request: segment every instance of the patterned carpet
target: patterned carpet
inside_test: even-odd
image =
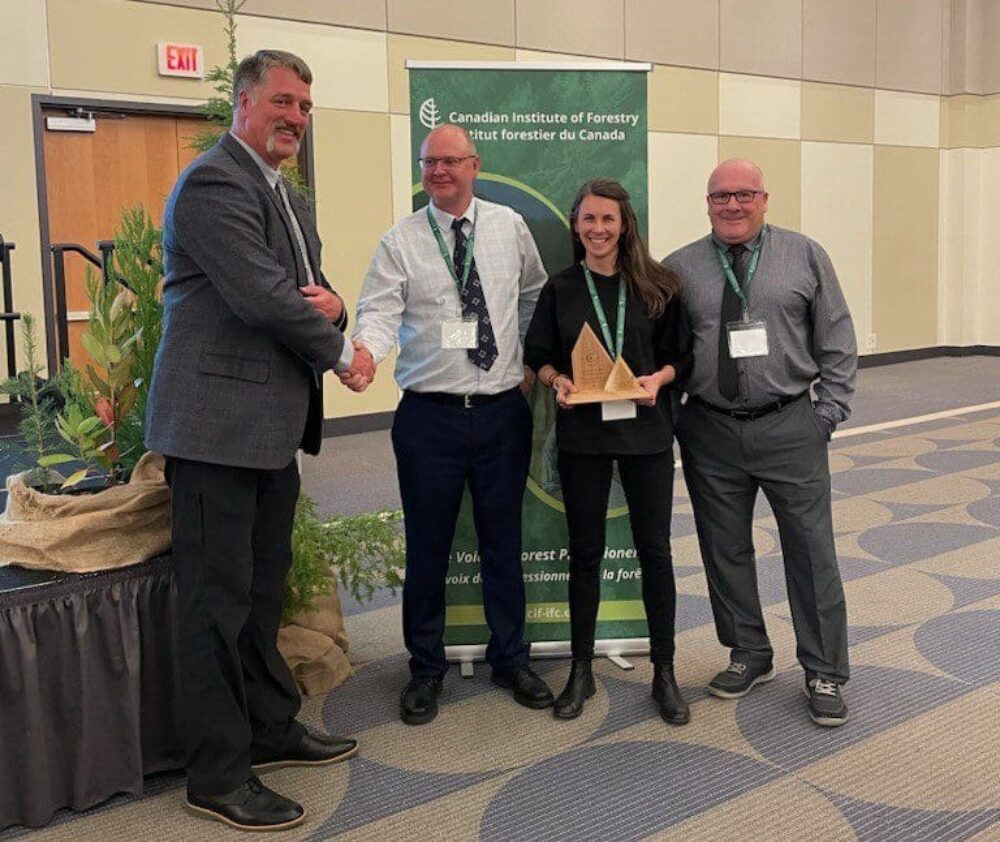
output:
[[[397,599],[382,596],[369,606],[349,606],[348,627],[359,666],[356,675],[325,700],[306,703],[305,718],[361,739],[360,756],[343,767],[270,772],[265,782],[305,803],[310,819],[280,839],[407,840],[771,840],[799,838],[891,842],[895,840],[1000,840],[1000,411],[994,410],[835,439],[831,456],[836,527],[850,622],[852,680],[845,689],[852,719],[841,729],[818,729],[806,716],[775,525],[764,503],[755,524],[761,595],[776,653],[777,680],[732,703],[707,696],[703,686],[727,660],[715,638],[686,489],[677,482],[673,548],[678,582],[678,678],[692,707],[692,724],[678,729],[663,724],[647,694],[652,668],[638,659],[630,672],[603,661],[596,668],[600,689],[578,720],[563,722],[519,706],[489,682],[488,670],[480,665],[472,681],[448,674],[439,719],[421,728],[406,727],[397,718],[398,693],[406,678]],[[153,779],[144,799],[119,799],[85,814],[62,814],[46,830],[0,833],[0,839],[200,840],[237,838],[237,833],[182,812],[183,778],[171,775]],[[538,661],[538,668],[558,692],[569,669],[566,661]]]

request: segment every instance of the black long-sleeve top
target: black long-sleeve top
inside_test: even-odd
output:
[[[557,443],[560,450],[573,453],[634,455],[661,452],[671,447],[673,439],[669,394],[670,386],[664,386],[659,392],[656,405],[651,407],[638,406],[635,419],[602,422],[600,404],[586,404],[559,410],[556,423]],[[542,290],[525,341],[524,358],[526,364],[536,371],[546,364],[552,365],[561,373],[572,376],[571,354],[585,320],[601,339],[602,333],[581,265],[575,264],[550,278]],[[641,297],[629,288],[626,306],[623,357],[636,376],[650,375],[669,363],[680,373],[683,363],[678,344],[679,305],[671,299],[660,318],[650,319]],[[613,338],[616,334],[619,275],[606,276],[591,272]]]

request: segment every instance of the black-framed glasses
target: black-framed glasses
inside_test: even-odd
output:
[[[463,162],[469,159],[479,157],[476,155],[467,155],[460,157],[449,156],[445,157],[423,157],[418,159],[418,162],[423,169],[429,170],[433,170],[436,166],[440,165],[449,170],[455,169]]]
[[[762,190],[743,190],[731,192],[714,192],[707,195],[712,204],[721,206],[728,204],[731,198],[735,198],[739,204],[749,204],[753,202],[756,196],[765,192]]]

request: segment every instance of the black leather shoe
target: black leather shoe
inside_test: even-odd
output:
[[[415,677],[408,684],[402,693],[400,702],[401,712],[401,718],[404,723],[412,725],[419,725],[428,723],[434,719],[438,712],[437,698],[441,691],[443,681],[439,678]]]
[[[652,697],[658,705],[661,717],[668,723],[674,725],[680,725],[687,724],[690,720],[690,708],[681,695],[674,676],[672,664],[654,664],[654,677],[652,685]]]
[[[239,830],[252,831],[282,830],[296,826],[305,820],[305,812],[302,806],[264,786],[256,777],[251,777],[246,782],[229,793],[211,796],[198,796],[189,792],[187,796],[187,806],[192,812],[217,820]]]
[[[260,759],[251,766],[255,772],[290,766],[317,766],[326,765],[346,760],[357,753],[357,741],[349,738],[321,734],[307,730],[297,745],[274,756]]]
[[[556,700],[554,706],[554,716],[563,719],[572,719],[578,717],[582,711],[586,700],[592,697],[596,691],[596,686],[592,670],[592,664],[590,660],[573,660],[571,671],[565,688]]]
[[[491,678],[493,683],[503,688],[512,690],[514,699],[520,704],[533,709],[544,709],[553,705],[553,695],[547,684],[525,664],[509,670],[499,671],[494,668]]]

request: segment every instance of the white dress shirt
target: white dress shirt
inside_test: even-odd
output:
[[[522,217],[508,207],[474,198],[466,211],[463,229],[468,236],[476,219],[474,256],[500,355],[488,372],[474,366],[464,348],[441,348],[441,328],[444,321],[462,319],[462,305],[459,290],[446,265],[424,208],[405,217],[385,234],[374,254],[361,293],[354,337],[370,348],[376,362],[381,362],[398,343],[399,351],[395,372],[396,383],[404,390],[458,394],[494,394],[516,387],[524,377],[522,345],[546,273],[532,237]],[[439,225],[448,251],[453,254],[455,238],[451,225],[455,217],[430,205]]]

